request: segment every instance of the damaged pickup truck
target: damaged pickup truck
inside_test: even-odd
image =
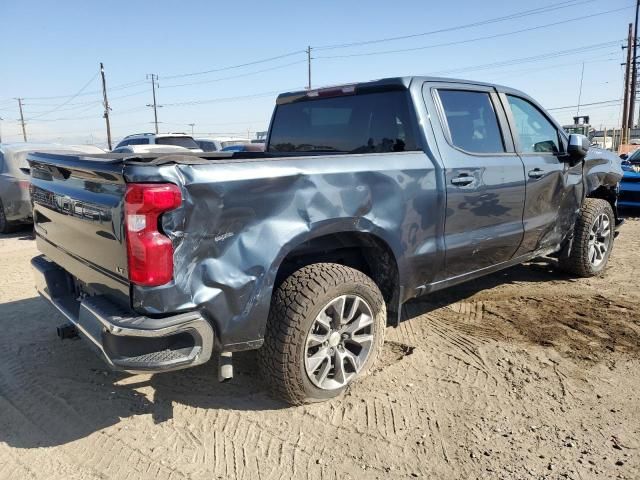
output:
[[[544,109],[528,96],[513,89],[474,82],[422,77],[403,77],[279,95],[273,114],[265,153],[176,153],[156,155],[30,155],[31,189],[37,245],[42,255],[32,259],[39,290],[68,320],[60,336],[83,335],[112,368],[133,372],[161,372],[200,365],[216,357],[221,379],[232,377],[232,353],[257,348],[264,378],[277,396],[295,405],[335,397],[370,369],[381,350],[386,324],[397,325],[404,301],[542,256],[557,256],[559,267],[575,276],[596,276],[605,269],[620,220],[616,208],[618,183],[623,175],[617,156],[591,147],[586,137],[566,134]]]

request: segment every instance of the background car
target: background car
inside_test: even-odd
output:
[[[629,155],[622,155],[622,167],[624,175],[620,183],[618,206],[622,207],[636,208],[640,207],[640,148]]]
[[[118,147],[111,151],[114,153],[130,153],[134,154],[155,153],[163,153],[186,152],[193,151],[183,147],[172,145],[127,145],[125,146]]]
[[[226,147],[221,150],[223,152],[263,152],[265,149],[265,144],[259,143],[249,143],[245,144],[239,145],[234,145]]]
[[[194,151],[201,152],[203,151],[193,138],[187,134],[181,133],[156,134],[154,133],[141,133],[127,136],[117,144],[114,150],[124,146],[137,145],[170,145],[182,147]]]
[[[225,137],[219,138],[196,138],[195,140],[196,142],[204,152],[212,152],[221,151],[225,148],[230,146],[241,145],[251,143],[251,140],[241,138]]]
[[[67,153],[77,153],[98,154],[105,153],[105,151],[92,145],[68,146],[56,144],[14,143],[16,144],[0,144],[0,233],[8,233],[17,225],[32,222],[32,212],[29,192],[30,180],[30,169],[26,157],[32,152]]]

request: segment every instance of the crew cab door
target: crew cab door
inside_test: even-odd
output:
[[[524,164],[526,177],[526,197],[523,217],[524,237],[517,255],[557,248],[572,229],[580,208],[582,195],[582,163],[572,166],[565,161],[566,139],[558,125],[549,117],[547,113],[530,99],[516,92],[500,94],[513,135],[514,144]]]
[[[445,278],[452,278],[509,260],[519,248],[523,234],[522,218],[525,194],[525,182],[523,164],[520,158],[515,152],[505,115],[498,96],[492,87],[445,83],[441,84],[426,84],[423,91],[425,99],[433,100],[441,128],[435,128],[435,135],[442,160],[446,185],[445,248]]]

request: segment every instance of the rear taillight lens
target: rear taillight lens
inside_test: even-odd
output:
[[[156,286],[168,283],[173,278],[173,248],[171,240],[159,230],[159,218],[162,213],[177,208],[182,202],[180,189],[175,184],[150,184],[135,183],[127,185],[125,196],[125,222],[127,246],[129,279],[132,283],[144,286]]]

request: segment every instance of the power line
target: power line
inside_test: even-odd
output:
[[[572,105],[560,107],[547,108],[546,111],[552,111],[568,109],[573,109],[579,107],[583,107],[600,105],[613,104],[609,106],[615,106],[619,105],[622,100],[620,99],[613,99],[611,100],[603,101],[588,103],[581,103],[578,105]]]
[[[631,6],[615,9],[556,22],[522,29],[503,33],[495,34],[467,39],[441,43],[417,47],[379,51],[359,53],[339,55],[333,55],[317,56],[313,58],[322,59],[348,58],[389,54],[410,52],[428,49],[458,45],[476,42],[483,40],[499,38],[536,30],[562,25],[566,25],[567,22],[577,21],[600,16],[606,14],[617,12],[631,8]]]
[[[162,85],[163,89],[180,87],[196,85],[212,83],[231,79],[235,79],[254,75],[264,73],[270,71],[281,69],[298,64],[304,63],[308,60],[301,60],[277,66],[259,70],[237,75],[213,79],[194,82],[179,84]]]
[[[265,63],[280,59],[285,58],[303,53],[306,53],[306,50],[297,50],[285,54],[254,61],[244,63],[230,66],[202,71],[166,76],[163,76],[163,79],[168,79],[181,78],[206,74],[235,69],[258,64]]]
[[[100,72],[97,72],[77,93],[71,96],[67,100],[56,107],[52,109],[40,114],[30,118],[30,120],[38,119],[39,118],[48,115],[57,111],[62,107],[69,103],[83,92],[98,76]]]
[[[317,50],[325,50],[345,48],[394,41],[426,36],[476,27],[524,17],[537,14],[544,13],[588,3],[592,3],[597,0],[584,0],[580,1],[574,0],[570,0],[528,10],[527,10],[504,16],[471,23],[414,34],[348,43],[336,44],[313,47]]]
[[[228,97],[217,98],[204,100],[196,100],[172,103],[164,104],[165,107],[188,106],[212,103],[223,102],[256,98],[264,97],[274,95],[281,93],[286,90],[296,91],[297,90],[303,90],[304,86],[291,89],[285,89],[240,96]]]
[[[553,52],[529,57],[525,57],[498,62],[495,62],[467,67],[454,69],[444,70],[432,73],[432,75],[437,75],[455,73],[460,73],[479,70],[487,70],[508,66],[560,57],[577,53],[581,53],[587,50],[597,50],[614,46],[620,44],[620,39],[612,41],[594,44],[571,49]]]

